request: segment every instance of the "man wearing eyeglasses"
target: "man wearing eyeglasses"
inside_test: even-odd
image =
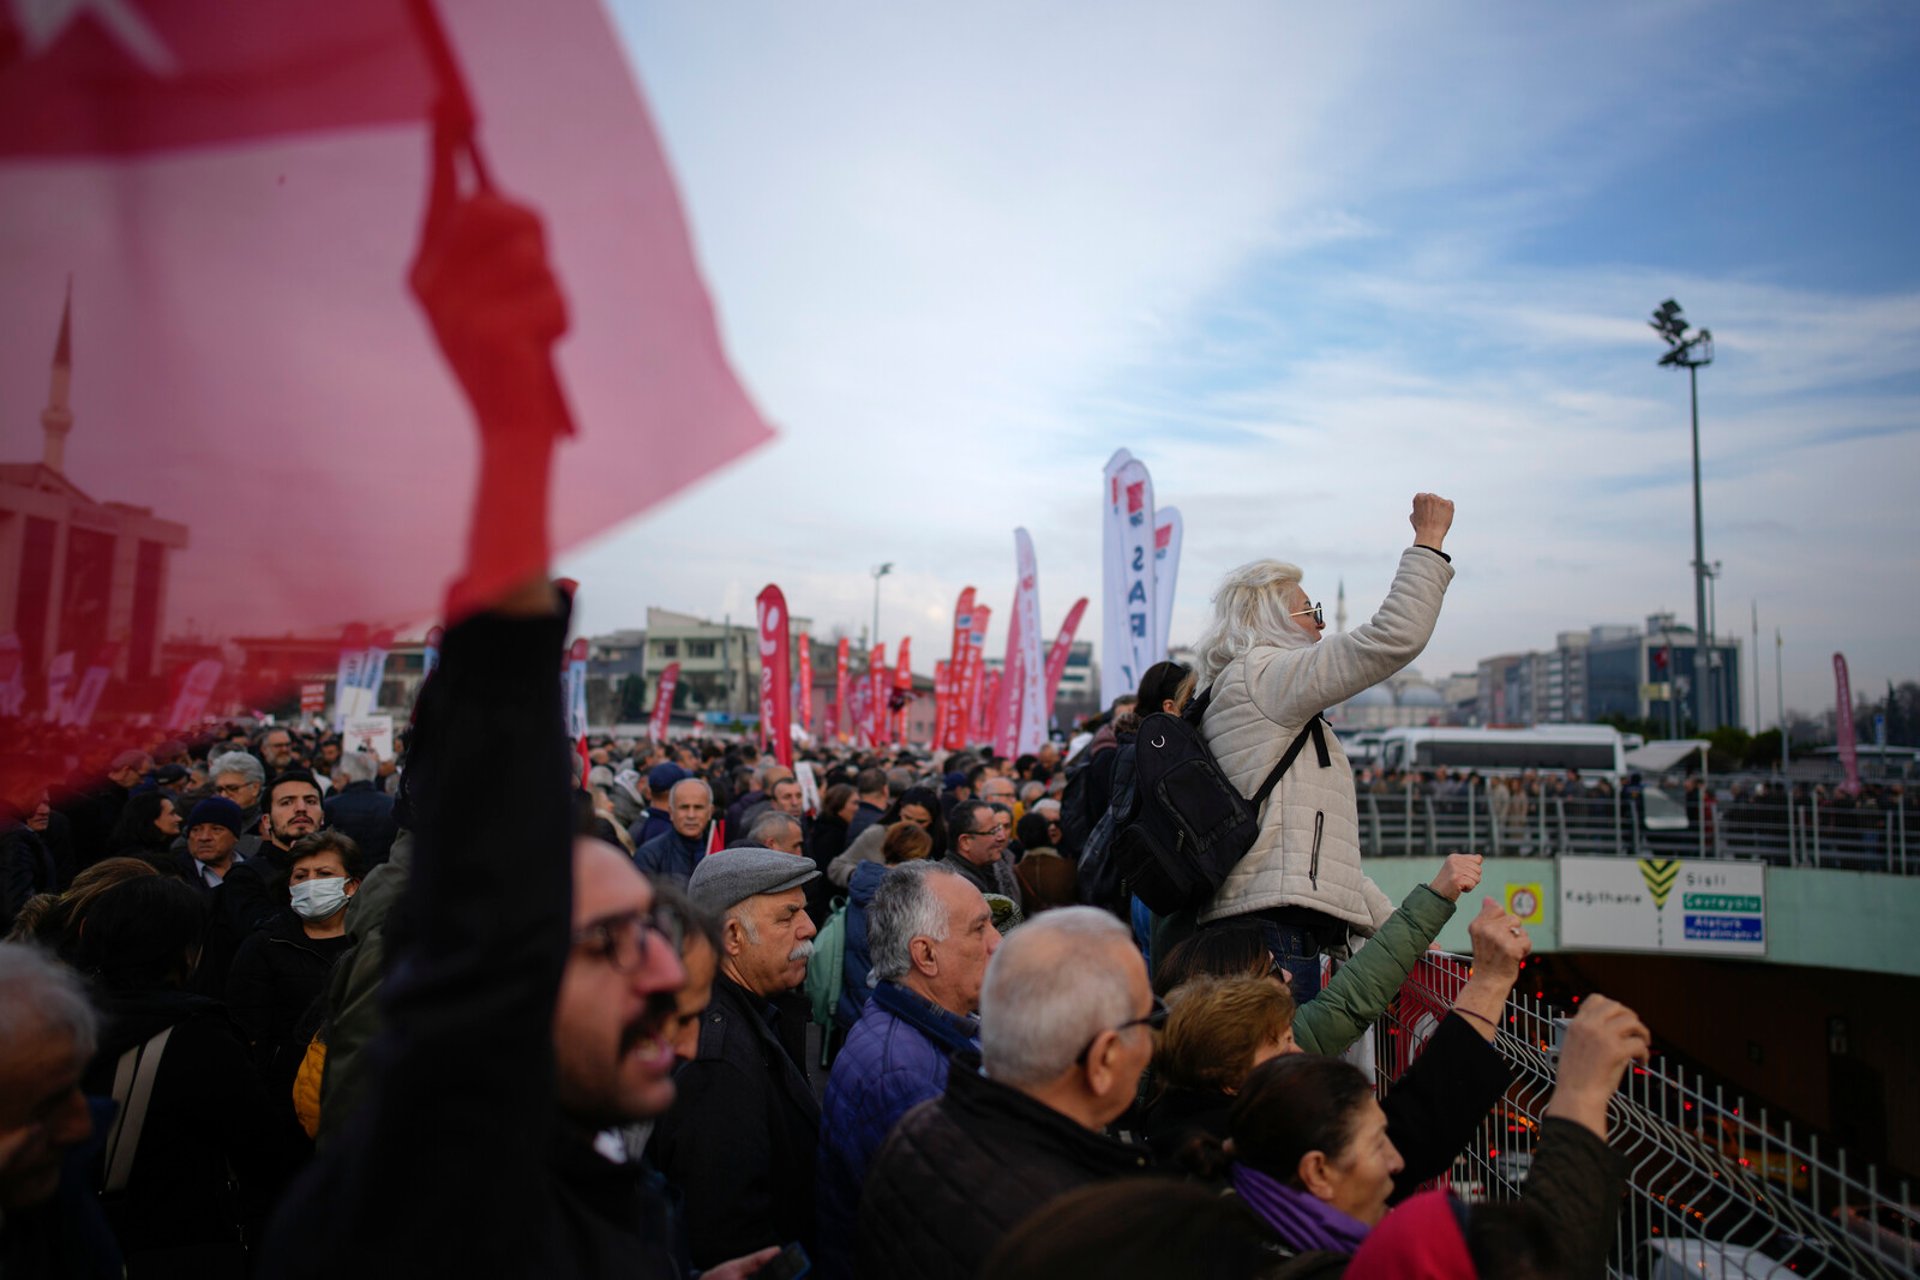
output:
[[[1167,1012],[1151,992],[1144,963],[1126,927],[1096,907],[1066,907],[1037,916],[1007,937],[988,964],[979,1004],[983,1073],[952,1069],[942,1097],[907,1113],[872,1162],[859,1212],[858,1275],[965,1280],[978,1274],[997,1243],[1020,1222],[1058,1196],[1094,1182],[1147,1172],[1147,1151],[1103,1132],[1130,1107]]]
[[[744,845],[703,858],[687,884],[695,907],[722,922],[719,969],[693,1058],[676,1074],[677,1099],[659,1122],[647,1151],[681,1197],[693,1265],[702,1268],[767,1247],[814,1243],[814,1189],[820,1110],[805,1074],[783,1046],[777,1029],[779,998],[804,983],[815,929],[805,910],[807,884],[820,876],[810,858]]]
[[[1011,924],[1019,924],[1022,896],[1013,866],[1006,856],[1009,841],[1007,828],[993,805],[983,800],[970,800],[955,805],[949,817],[949,836],[951,847],[942,861],[970,881],[984,894],[999,894],[1011,900],[1017,910]]]

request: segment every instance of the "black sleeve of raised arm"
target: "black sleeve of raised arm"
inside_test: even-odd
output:
[[[448,630],[439,667],[422,690],[406,783],[414,810],[415,855],[408,891],[395,910],[407,916],[409,942],[391,961],[381,992],[382,1029],[369,1048],[368,1093],[306,1183],[280,1210],[268,1251],[269,1274],[331,1276],[373,1264],[383,1274],[536,1274],[550,1259],[537,1258],[551,1206],[548,1161],[556,1115],[551,1022],[570,940],[571,818],[559,675],[567,618],[478,615]]]
[[[1406,1165],[1395,1179],[1390,1203],[1398,1203],[1427,1181],[1445,1172],[1473,1138],[1474,1132],[1511,1083],[1511,1072],[1503,1058],[1458,1013],[1445,1016],[1424,1050],[1381,1101],[1388,1120],[1388,1135]]]

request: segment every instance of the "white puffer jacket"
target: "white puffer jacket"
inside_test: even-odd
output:
[[[1376,616],[1350,633],[1257,647],[1227,665],[1215,680],[1201,730],[1217,762],[1243,796],[1254,793],[1311,718],[1402,670],[1422,651],[1432,634],[1453,569],[1445,557],[1415,546],[1404,553],[1390,591]],[[1393,911],[1392,901],[1362,872],[1352,771],[1342,745],[1331,731],[1325,734],[1331,765],[1322,769],[1310,739],[1265,804],[1259,836],[1199,918],[1204,922],[1280,906],[1306,906],[1347,922],[1356,933],[1369,937]]]

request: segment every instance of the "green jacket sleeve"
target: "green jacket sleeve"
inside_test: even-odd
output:
[[[1411,891],[1401,905],[1349,962],[1340,968],[1318,994],[1298,1007],[1294,1021],[1294,1039],[1305,1051],[1336,1056],[1356,1041],[1385,1010],[1423,952],[1454,913],[1455,906],[1425,885]]]

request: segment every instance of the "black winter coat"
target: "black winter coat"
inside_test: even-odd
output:
[[[704,1269],[761,1248],[799,1241],[811,1249],[815,1226],[815,1186],[820,1110],[806,1077],[784,1049],[766,1015],[769,1005],[722,974],[715,977],[711,1003],[701,1023],[697,1055],[675,1074],[676,1100],[656,1127],[647,1155],[681,1196],[693,1265]]]
[[[389,974],[381,989],[382,1028],[369,1048],[362,1102],[279,1207],[259,1274],[274,1277],[615,1277],[631,1280],[677,1275],[638,1165],[614,1165],[592,1151],[556,1107],[553,1026],[559,982],[571,948],[572,802],[558,671],[567,627],[566,617],[514,618],[478,615],[449,628],[436,674],[421,693],[409,766],[416,849],[408,890],[406,942],[388,925]],[[494,775],[513,780],[512,804],[475,805],[471,779]]]
[[[972,1280],[999,1242],[1019,1224],[1054,1198],[1097,1181],[1147,1172],[1147,1151],[1088,1129],[1017,1090],[991,1080],[956,1059],[943,1096],[914,1108],[898,1123],[870,1166],[859,1214],[856,1275],[871,1280],[909,1276],[933,1280]]]
[[[227,984],[227,1003],[235,1023],[251,1048],[262,1079],[277,1104],[290,1103],[292,1082],[320,1019],[315,1004],[335,960],[353,944],[349,937],[309,939],[295,914],[286,909],[244,941],[234,959]]]
[[[1511,1070],[1498,1052],[1459,1014],[1445,1016],[1420,1055],[1381,1098],[1389,1138],[1403,1158],[1405,1168],[1395,1179],[1390,1203],[1399,1203],[1421,1185],[1447,1171],[1511,1082]],[[1147,1110],[1145,1129],[1157,1162],[1173,1167],[1186,1143],[1205,1134],[1224,1141],[1229,1135],[1232,1094],[1176,1088],[1165,1091]]]
[[[297,1158],[299,1137],[289,1108],[272,1108],[222,1004],[175,989],[104,993],[99,1002],[105,1023],[97,1051],[82,1081],[88,1095],[110,1097],[120,1056],[171,1026],[125,1192],[104,1197],[104,1206],[136,1278],[159,1256],[189,1274],[219,1276],[240,1264],[242,1235],[256,1243],[268,1211]]]

